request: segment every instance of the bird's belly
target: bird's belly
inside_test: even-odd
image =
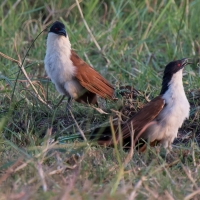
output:
[[[75,68],[72,63],[71,60],[68,60],[62,59],[62,55],[55,55],[55,54],[50,56],[48,55],[46,55],[45,60],[45,69],[47,74],[55,85],[58,92],[64,95],[75,97],[77,92],[81,87],[82,86],[74,81]],[[70,84],[69,85],[69,86],[66,85]]]
[[[178,130],[178,126],[173,123],[174,124],[172,124],[165,120],[157,122],[155,120],[155,123],[148,128],[147,129],[144,134],[144,139],[148,139],[150,142],[159,141],[165,148],[170,147],[171,143],[173,142],[177,135]]]
[[[166,124],[176,127],[180,128],[182,125],[185,119],[189,117],[189,113],[190,107],[188,100],[186,98],[182,97],[183,98],[173,103],[173,106],[170,106],[170,108],[163,109],[160,114],[159,113],[158,119],[162,119],[164,122]]]
[[[156,140],[161,141],[162,145],[166,148],[166,147],[170,147],[171,144],[177,136],[178,130],[182,125],[185,119],[188,118],[189,112],[189,102],[188,105],[185,101],[185,103],[180,105],[176,107],[172,107],[172,109],[163,110],[155,120],[157,122],[151,126],[147,132],[151,134],[147,134],[145,135],[149,135],[149,140],[152,141]]]
[[[63,82],[55,80],[52,80],[52,81],[55,85],[58,92],[69,97],[71,97],[76,100],[78,98],[85,93],[86,89],[83,87],[81,85],[75,78],[70,79],[72,80],[66,80]]]
[[[72,80],[65,82],[64,87],[67,92],[68,90],[69,95],[75,99],[75,100],[79,97],[83,95],[86,91],[87,90],[83,87],[81,85],[76,79],[72,79]]]
[[[58,61],[56,62],[51,59],[52,60],[50,60],[46,63],[45,64],[45,69],[49,77],[51,78],[52,82],[54,82],[56,85],[56,82],[62,83],[70,80],[73,78],[75,70],[74,71],[74,67],[72,71],[72,69],[67,69],[70,68],[67,64],[68,63],[64,63],[57,59]],[[55,58],[54,60],[56,60]]]

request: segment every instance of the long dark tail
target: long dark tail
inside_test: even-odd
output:
[[[109,125],[107,126],[99,127],[93,130],[91,134],[90,135],[89,139],[95,141],[100,145],[107,146],[112,146],[113,144],[112,131],[110,126]],[[116,126],[114,129],[116,130]]]

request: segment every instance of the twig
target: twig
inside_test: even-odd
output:
[[[134,151],[133,150],[135,145],[134,142],[134,135],[135,131],[133,130],[133,126],[131,122],[131,148],[129,152],[127,157],[126,158],[124,162],[124,166],[126,166],[131,160],[133,156]]]
[[[9,60],[18,64],[19,66],[21,63],[19,61],[12,58],[6,55],[1,52],[0,51],[0,56],[5,58]]]
[[[114,112],[118,117],[120,120],[121,121],[123,121],[121,117],[122,116],[127,119],[130,117],[128,117],[121,112],[119,111],[113,110],[115,109],[110,109],[110,111]]]
[[[145,179],[145,177],[141,177],[141,179],[139,180],[134,188],[134,189],[131,193],[129,199],[130,200],[134,200],[137,195],[136,193],[139,188],[140,188],[142,184]]]
[[[43,190],[45,193],[47,190],[47,184],[45,180],[45,177],[44,172],[42,166],[40,162],[38,162],[37,165],[38,172],[40,176],[42,182]]]
[[[14,173],[16,167],[17,168],[22,162],[22,158],[19,158],[14,164],[7,169],[5,173],[3,173],[3,174],[0,178],[0,185],[5,181],[6,181],[7,178],[13,173]]]
[[[67,18],[71,11],[76,5],[76,3],[75,3],[71,5],[68,9],[65,16]],[[83,0],[79,0],[79,3],[83,2],[81,1]]]
[[[23,169],[36,158],[38,158],[42,155],[46,153],[50,148],[51,150],[53,146],[54,147],[58,142],[57,141],[53,143],[48,146],[48,148],[43,149],[43,150],[31,159],[27,160],[26,162],[19,166],[13,171],[16,172]]]
[[[44,64],[44,60],[39,60],[27,58],[25,58],[26,61],[31,63],[35,62],[33,63]]]
[[[33,89],[37,96],[36,96],[40,102],[41,102],[51,109],[52,109],[52,107],[44,101],[41,97],[32,83],[25,70],[23,66],[20,61],[12,58],[6,55],[1,52],[0,51],[0,56],[6,58],[6,59],[11,61],[15,63],[17,63],[17,64],[22,71],[24,75]]]
[[[192,153],[193,163],[196,168],[197,165],[195,155],[195,144],[196,143],[192,142]]]
[[[84,55],[86,59],[86,60],[91,67],[94,68],[88,57],[86,53],[84,51]]]
[[[191,174],[189,170],[189,173],[187,169],[182,163],[181,165],[182,167],[189,180],[191,181],[196,189],[199,190],[197,183],[196,183]]]
[[[146,185],[148,184],[143,184],[143,186],[147,191],[150,197],[150,194],[153,198],[151,199],[158,199],[159,195],[160,194],[156,193],[158,192],[151,189]]]
[[[152,121],[154,122],[150,122],[143,127],[137,135],[137,136],[134,141],[134,147],[136,143],[139,139],[142,134],[142,132],[143,134],[145,130],[150,126],[156,123],[157,122]]]
[[[25,70],[23,66],[24,65],[21,65],[21,69],[23,73],[27,79],[33,89],[37,96],[38,100],[44,104],[51,109],[52,109],[52,107],[44,101],[41,97],[32,83]],[[20,65],[19,66],[20,68]]]
[[[70,196],[70,192],[76,187],[74,186],[76,182],[78,176],[79,168],[76,168],[75,172],[72,174],[73,175],[69,177],[69,176],[65,179],[68,180],[68,184],[67,185],[64,189],[64,191],[62,195],[59,199],[61,200],[72,199],[71,197],[70,199],[71,194]]]
[[[151,101],[149,98],[150,95],[146,96],[145,94],[144,97],[147,102],[149,102]]]
[[[90,35],[97,48],[103,56],[107,63],[108,66],[110,63],[110,61],[103,52],[101,48],[96,40],[89,27],[85,19],[84,18],[80,5],[78,0],[76,0],[76,3],[82,19],[88,32]]]
[[[147,36],[149,31],[152,24],[152,23],[151,21],[148,25],[148,26],[143,36],[142,35],[142,40],[145,40]],[[138,55],[139,54],[142,52],[143,47],[143,42],[140,46]]]
[[[79,126],[73,114],[70,109],[68,109],[71,115],[71,116],[73,119],[81,135],[86,142],[87,142],[87,140],[83,132]]]
[[[100,108],[98,108],[92,105],[90,105],[90,106],[101,114],[109,114],[107,113]]]
[[[185,197],[184,200],[188,200],[193,199],[194,196],[198,194],[200,194],[200,187],[199,189],[193,192]]]
[[[39,36],[49,27],[46,27],[45,29],[41,31],[33,41],[27,51],[22,61],[23,62],[20,62],[19,68],[22,69],[23,67],[23,66],[25,59],[27,56],[30,50]],[[16,78],[12,93],[11,100],[12,101],[15,91],[17,81],[19,77],[21,70],[19,70],[19,71]],[[45,102],[44,104],[48,106],[50,108],[52,107],[50,106]],[[39,95],[38,97],[40,97]]]
[[[153,176],[155,175],[153,174],[159,173],[164,170],[165,170],[170,167],[180,162],[180,160],[178,159],[174,161],[173,162],[168,164],[164,163],[159,167],[154,170],[155,171],[149,172],[149,174],[148,175],[152,177]],[[166,172],[167,174],[167,171]]]
[[[167,199],[170,200],[174,200],[174,199],[170,193],[166,190],[164,192],[166,196]]]

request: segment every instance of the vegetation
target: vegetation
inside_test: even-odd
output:
[[[200,6],[200,0],[171,0],[167,1],[149,0],[142,1],[132,0],[83,0],[79,1],[81,10],[78,9],[76,0],[47,0],[43,2],[38,0],[5,0],[0,2],[0,32],[1,42],[0,53],[6,54],[0,56],[0,195],[0,199],[157,199],[200,199],[200,159],[199,98],[200,74],[198,64],[187,66],[184,77],[184,86],[191,105],[190,119],[184,123],[173,146],[173,150],[170,157],[166,158],[157,152],[157,148],[148,148],[147,153],[141,154],[134,150],[133,152],[124,151],[120,145],[113,148],[106,148],[81,140],[74,121],[71,117],[67,117],[65,112],[67,100],[63,101],[60,106],[55,107],[61,98],[53,85],[47,78],[45,74],[43,61],[45,54],[45,47],[47,32],[46,30],[34,41],[38,34],[53,22],[59,20],[65,24],[73,49],[86,61],[90,64],[114,85],[118,92],[120,85],[131,85],[141,91],[141,96],[134,100],[135,110],[139,109],[140,105],[159,94],[164,66],[171,60],[189,57],[194,59],[198,63],[200,48],[199,40],[200,26],[199,14]],[[74,103],[72,111],[80,127],[84,132],[109,121],[110,109],[117,110],[117,106],[113,103],[100,100],[101,106],[109,115],[101,114],[90,107]],[[87,31],[86,22],[94,37]],[[48,103],[53,109],[48,108],[44,102]],[[16,60],[11,61],[6,55]],[[84,19],[80,16],[82,11]],[[37,90],[37,95],[33,87]]]

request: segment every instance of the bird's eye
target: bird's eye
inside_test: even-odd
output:
[[[56,32],[58,29],[59,28],[55,28]]]
[[[182,65],[179,63],[176,65],[179,67]]]

